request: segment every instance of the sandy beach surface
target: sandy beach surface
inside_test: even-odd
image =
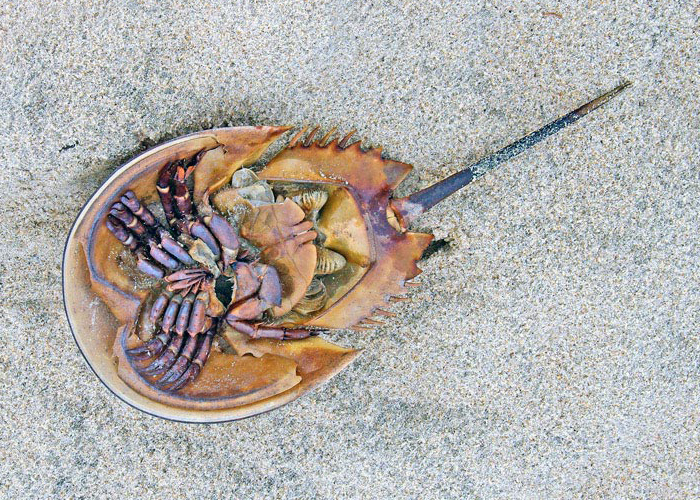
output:
[[[377,2],[237,0],[230,1],[10,2],[0,5],[0,416],[0,497],[19,498],[696,498],[700,497],[700,12],[694,2],[537,2],[413,1]],[[427,185],[627,80],[634,85],[612,102],[465,189],[415,223],[447,244],[422,263],[422,283],[392,322],[371,332],[333,332],[328,339],[365,350],[358,360],[323,387],[274,412],[239,422],[208,426],[173,423],[138,412],[115,398],[88,368],[73,340],[61,303],[61,258],[66,235],[85,201],[125,160],[161,141],[210,126],[318,123],[353,130],[393,158],[416,166],[398,194],[404,195]]]

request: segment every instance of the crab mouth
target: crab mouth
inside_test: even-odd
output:
[[[230,304],[233,296],[235,285],[235,280],[226,276],[222,274],[214,281],[214,289],[216,296],[221,303],[226,305]]]

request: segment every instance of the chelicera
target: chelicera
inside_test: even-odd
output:
[[[317,335],[332,329],[369,329],[391,316],[391,300],[404,298],[420,271],[416,265],[433,236],[408,230],[413,219],[481,175],[592,111],[625,89],[625,83],[542,128],[426,189],[399,199],[392,193],[413,167],[383,157],[379,148],[363,149],[359,142],[351,142],[352,132],[341,139],[334,138],[334,130],[319,138],[319,128],[299,130],[284,148],[256,172],[248,169],[289,127],[247,127],[211,130],[185,137],[138,158],[96,195],[84,218],[73,232],[87,267],[83,293],[87,300],[93,293],[106,305],[110,315],[93,316],[93,327],[104,334],[103,349],[112,354],[119,379],[129,387],[140,407],[169,408],[185,411],[222,412],[211,419],[237,418],[265,411],[292,400],[345,367],[358,352],[331,344]],[[66,301],[73,325],[86,315]]]

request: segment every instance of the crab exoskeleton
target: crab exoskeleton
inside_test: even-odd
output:
[[[172,418],[212,421],[249,416],[287,403],[342,370],[358,353],[335,345],[316,335],[329,329],[369,329],[389,315],[392,300],[405,296],[419,272],[417,263],[433,235],[408,231],[408,226],[420,214],[492,168],[523,151],[605,103],[624,88],[626,83],[436,184],[404,198],[393,198],[393,192],[413,167],[383,157],[379,148],[364,149],[348,135],[338,141],[331,132],[317,140],[318,129],[303,129],[257,172],[248,169],[289,127],[242,127],[210,130],[180,138],[141,155],[114,175],[86,206],[68,240],[64,271],[68,315],[81,347],[114,389],[135,406]],[[87,312],[80,304],[94,304],[95,295],[105,307]]]
[[[220,322],[224,321],[237,331],[253,338],[302,339],[319,333],[318,329],[281,327],[263,324],[263,315],[272,308],[282,306],[282,283],[279,273],[273,265],[260,262],[260,249],[248,242],[242,249],[240,231],[224,216],[212,208],[208,188],[204,193],[198,206],[194,206],[187,181],[206,151],[202,151],[184,161],[170,162],[161,168],[156,186],[167,227],[128,189],[111,208],[105,222],[107,228],[136,258],[136,269],[161,282],[162,289],[150,309],[148,319],[157,329],[150,340],[127,351],[128,356],[148,364],[139,364],[137,370],[144,376],[152,377],[153,383],[162,389],[177,391],[196,379],[208,357]],[[315,240],[319,235],[313,228],[315,220],[303,220],[290,225],[268,224],[271,238],[299,247]],[[314,217],[327,198],[325,190],[300,193],[300,214]],[[316,260],[316,272],[328,274],[339,270],[346,260],[339,254],[318,245],[320,249],[336,257]],[[234,175],[234,185],[245,184],[246,178],[270,192],[269,204],[273,204],[272,189],[251,171],[244,168]],[[243,185],[222,202],[227,207],[248,202]],[[227,304],[223,305],[216,293],[216,281],[229,282],[232,290]]]

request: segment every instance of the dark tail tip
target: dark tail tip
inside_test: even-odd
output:
[[[403,198],[391,200],[391,206],[404,229],[416,218],[447,197],[502,163],[514,157],[581,118],[609,101],[632,84],[628,81],[624,81],[614,89],[598,97],[530,134],[491,154],[462,170],[424,189]]]

